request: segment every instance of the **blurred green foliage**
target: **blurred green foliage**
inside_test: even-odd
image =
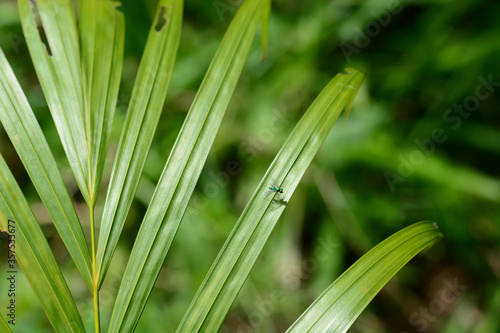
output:
[[[500,3],[493,1],[382,1],[366,0],[317,1],[273,0],[267,62],[260,63],[261,52],[256,41],[193,197],[138,328],[138,332],[173,332],[202,280],[258,182],[297,121],[327,82],[347,65],[360,68],[368,75],[349,115],[337,123],[290,202],[282,218],[224,324],[222,332],[283,332],[332,281],[361,255],[394,232],[414,222],[427,219],[436,221],[446,237],[425,254],[412,261],[387,285],[349,331],[354,332],[500,332],[498,313],[500,306],[500,84]],[[103,328],[107,322],[125,265],[142,217],[176,136],[215,51],[241,0],[187,1],[180,48],[164,110],[132,210],[102,292]],[[15,1],[0,2],[0,45],[5,52],[39,120],[77,206],[84,204],[70,170],[23,40]],[[109,157],[112,161],[156,2],[125,0],[121,8],[126,16],[126,39],[124,72]],[[54,229],[3,130],[0,134],[0,149],[27,196],[46,233],[81,308],[85,321],[92,325],[91,305],[85,287]],[[43,312],[35,307],[32,312],[19,314],[19,322],[43,321]],[[26,283],[21,303],[34,298]],[[105,193],[112,163],[102,179]],[[103,204],[103,194],[97,206],[98,216]],[[485,81],[499,82],[484,86]]]

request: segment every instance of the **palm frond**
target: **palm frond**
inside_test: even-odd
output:
[[[80,222],[74,208],[53,156],[37,121],[20,86],[15,77],[1,49],[0,50],[0,74],[2,78],[0,82],[0,104],[3,110],[0,114],[0,119],[33,183],[52,220],[88,287],[92,290],[90,263],[90,255]]]
[[[261,181],[216,259],[197,293],[176,332],[210,332],[217,331],[254,265],[268,238],[300,180],[343,109],[350,104],[363,80],[364,74],[350,67],[347,74],[339,74],[333,78],[316,99],[304,115],[286,141]],[[272,178],[284,189],[283,198],[278,199],[274,196],[261,197]]]
[[[179,0],[160,0],[156,13],[156,21],[152,24],[133,90],[129,108],[120,140],[104,208],[98,243],[97,261],[98,269],[99,286],[101,286],[119,238],[138,185],[162,110],[170,80],[180,38],[183,2]],[[165,22],[161,29],[158,25],[159,22]]]
[[[17,260],[48,318],[56,332],[85,332],[84,327],[78,310],[45,237],[28,204],[22,192],[4,160],[0,154],[0,226],[15,237],[14,247],[11,246]]]
[[[442,237],[435,223],[424,221],[409,226],[399,231],[376,246],[356,262],[346,271],[320,296],[314,302],[287,331],[291,333],[312,332],[337,332],[342,333],[346,332],[355,320],[380,290],[407,262],[417,254],[434,243]]]
[[[205,77],[183,125],[162,174],[142,224],[131,254],[115,304],[110,326],[110,332],[129,331],[135,326],[143,310],[184,213],[226,110],[254,38],[258,25],[262,20],[268,0],[251,0],[244,3],[231,23]]]

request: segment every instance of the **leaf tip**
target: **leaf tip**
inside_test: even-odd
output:
[[[266,0],[264,6],[263,5],[262,27],[261,40],[262,54],[260,58],[260,62],[263,63],[262,62],[266,61],[267,57],[268,47],[268,37],[270,18],[271,4],[271,0]]]

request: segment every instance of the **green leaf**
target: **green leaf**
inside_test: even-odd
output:
[[[122,13],[116,9],[117,3],[113,1],[86,0],[80,2],[80,31],[85,88],[85,114],[87,137],[89,141],[90,161],[90,202],[94,204],[99,190],[111,129],[117,99],[123,60],[124,36],[124,18]]]
[[[0,316],[0,331],[3,332],[8,333],[12,333],[12,331],[7,323],[7,321],[2,317],[4,316]]]
[[[262,62],[266,60],[267,59],[268,47],[268,39],[269,25],[270,19],[271,5],[271,1],[267,1],[264,5],[264,9],[262,21],[261,32],[261,43],[262,53],[261,60]]]
[[[187,206],[234,90],[267,5],[268,0],[251,0],[244,3],[231,23],[205,77],[183,125],[165,167],[143,221],[119,290],[110,325],[110,332],[131,331],[137,323],[146,303]]]
[[[299,182],[342,110],[351,102],[363,80],[364,74],[350,67],[347,74],[339,74],[333,78],[316,99],[299,122],[279,152],[254,193],[203,282],[176,332],[213,332],[217,331],[256,261],[276,223]],[[283,194],[264,195],[272,180],[277,181],[276,185],[283,188]]]
[[[22,192],[4,160],[0,154],[0,226],[14,238],[15,242],[10,248],[15,254],[17,262],[22,269],[53,327],[56,332],[85,332],[84,327],[76,306],[43,233],[26,201]]]
[[[373,248],[341,275],[301,316],[287,331],[291,333],[314,332],[346,332],[355,320],[369,303],[382,288],[408,261],[425,248],[431,245],[442,237],[435,223],[424,221],[407,227],[394,234]]]
[[[99,287],[103,281],[135,194],[162,110],[171,76],[180,38],[183,2],[179,0],[161,0],[158,5],[156,20],[153,24],[150,31],[133,90],[129,108],[118,149],[104,208],[99,237],[98,257]]]
[[[88,151],[86,135],[84,128],[84,104],[79,43],[75,20],[71,1],[35,0],[19,0],[19,12],[24,33],[34,66],[60,137],[63,146],[81,192],[86,201],[90,206],[88,183]],[[41,38],[46,35],[46,42]]]
[[[14,146],[38,193],[52,219],[54,224],[88,287],[92,290],[90,263],[90,256],[81,225],[47,142],[26,98],[9,65],[2,50],[0,49],[0,105],[2,109],[0,113],[0,120]]]

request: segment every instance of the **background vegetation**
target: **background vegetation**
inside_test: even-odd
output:
[[[283,332],[339,274],[377,243],[407,225],[425,219],[437,221],[445,237],[424,255],[413,260],[385,287],[349,331],[353,332],[498,332],[500,324],[497,314],[500,304],[500,173],[498,168],[500,157],[499,83],[479,92],[491,94],[461,113],[448,113],[456,105],[473,102],[482,80],[500,82],[500,23],[498,19],[500,4],[492,1],[273,1],[267,62],[259,63],[261,51],[255,44],[178,234],[136,331],[174,331],[210,266],[265,170],[306,108],[335,74],[350,65],[368,73],[349,118],[338,122],[296,191],[263,253],[223,325],[222,332]],[[133,207],[101,293],[101,308],[110,312],[128,256],[155,185],[189,107],[224,32],[241,1],[223,0],[219,1],[187,1],[179,52],[164,110]],[[30,101],[78,207],[86,208],[69,168],[23,40],[15,1],[3,1],[0,5],[0,43]],[[92,307],[86,286],[69,257],[5,133],[0,132],[0,149],[25,193],[52,246],[86,322],[92,327]],[[125,62],[114,130],[109,155],[114,154],[143,48],[157,2],[124,0],[122,8],[126,16]],[[18,319],[24,332],[38,331],[45,317],[26,281],[20,282]],[[103,175],[103,189],[110,177],[110,169]],[[102,313],[103,328],[109,320],[109,313]],[[103,195],[96,208],[102,209]],[[0,291],[6,282],[1,278]]]

